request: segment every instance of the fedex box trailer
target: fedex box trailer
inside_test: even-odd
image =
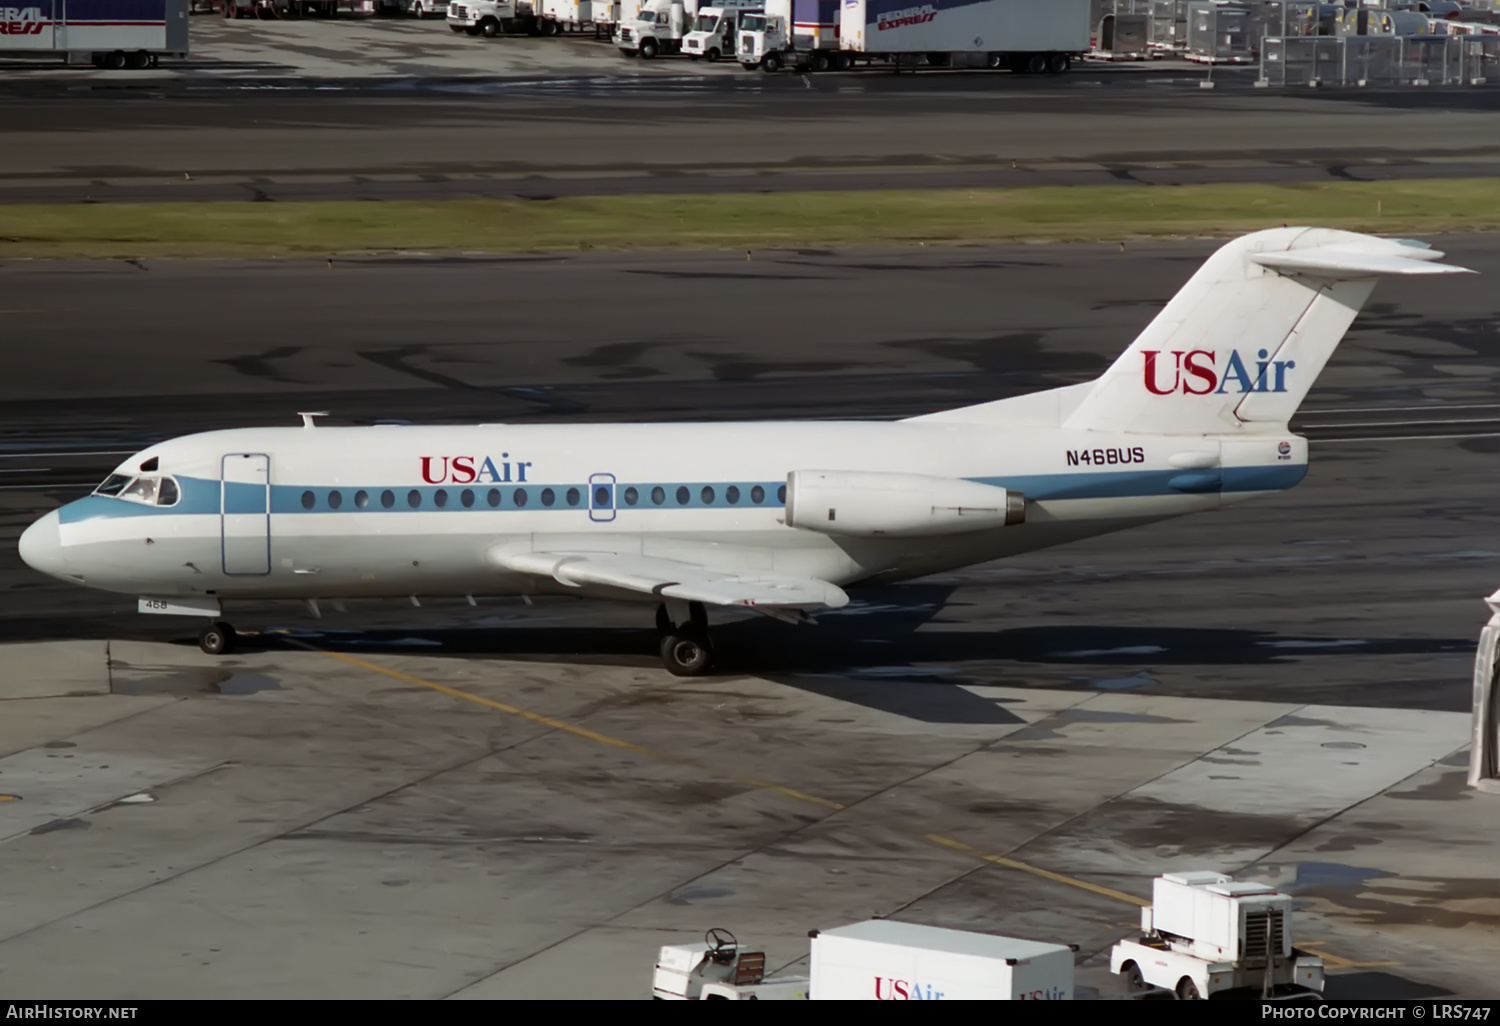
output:
[[[1090,0],[841,0],[839,37],[841,47],[868,60],[921,56],[930,64],[975,63],[951,60],[958,55],[978,55],[986,66],[1033,72],[1066,70],[1072,59],[1090,50]]]
[[[147,67],[160,55],[185,57],[188,52],[188,22],[189,0],[19,0],[24,6],[0,6],[0,52],[33,54],[86,55],[98,66],[110,68]]]
[[[810,1000],[1072,999],[1074,990],[1074,955],[1068,946],[884,920],[872,920],[812,934]]]

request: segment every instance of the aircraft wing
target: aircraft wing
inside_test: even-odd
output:
[[[713,570],[691,563],[655,557],[601,553],[524,552],[518,553],[496,552],[490,561],[510,571],[551,578],[569,587],[601,586],[685,601],[696,601],[711,605],[778,608],[843,607],[850,601],[844,591],[828,581],[752,571],[741,573]]]

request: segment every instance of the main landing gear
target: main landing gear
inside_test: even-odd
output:
[[[199,644],[203,652],[212,655],[220,655],[229,653],[235,648],[237,637],[235,630],[229,623],[222,621],[214,621],[201,631],[199,637]]]
[[[665,666],[672,674],[679,676],[697,676],[706,673],[710,668],[713,656],[706,611],[702,603],[696,602],[688,603],[672,602],[658,607],[656,618],[660,639],[659,652]]]

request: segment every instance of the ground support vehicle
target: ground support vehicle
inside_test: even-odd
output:
[[[704,58],[711,62],[735,58],[738,34],[743,14],[762,14],[759,8],[741,9],[714,6],[700,8],[692,31],[686,34],[683,41],[683,52],[693,59]]]
[[[28,6],[0,8],[0,53],[35,55],[51,53],[70,63],[89,61],[97,67],[109,69],[141,69],[154,66],[161,56],[186,57],[189,51],[188,30],[189,0],[25,0]]]
[[[622,54],[650,59],[662,55],[682,53],[688,36],[695,30],[700,11],[698,0],[647,0],[641,4],[633,20],[625,21],[626,10],[622,5],[621,20],[615,41]],[[715,9],[740,11],[759,6],[760,0],[716,0]]]
[[[1164,992],[1184,1001],[1217,996],[1289,1000],[1320,1000],[1325,978],[1322,958],[1293,948],[1291,924],[1292,898],[1265,884],[1233,881],[1229,876],[1213,872],[1185,872],[1164,875],[1153,881],[1153,904],[1142,909],[1141,937],[1119,941],[1111,951],[1111,971],[1119,976],[1129,996],[1140,997]]]
[[[1090,0],[981,0],[955,7],[925,0],[844,0],[839,11],[839,43],[842,51],[854,63],[878,63],[901,67],[988,67],[1022,73],[1062,73],[1090,50]]]
[[[765,979],[765,952],[755,947],[739,945],[728,931],[713,928],[703,942],[662,946],[653,973],[653,998],[667,1000],[740,1000],[793,999],[835,1000],[1072,999],[1074,992],[1074,947],[886,920],[871,920],[842,927],[811,932],[810,976],[806,978]]]
[[[727,930],[715,928],[706,933],[704,942],[661,946],[653,973],[652,997],[659,1000],[738,1000],[803,999],[807,998],[808,980],[804,978],[765,981],[765,952],[753,946],[740,945]]]

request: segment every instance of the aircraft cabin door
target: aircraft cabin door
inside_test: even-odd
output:
[[[223,456],[221,464],[221,527],[223,571],[228,575],[264,575],[270,573],[270,502],[269,455],[255,453],[234,453]]]
[[[605,473],[591,475],[589,481],[589,511],[591,520],[598,522],[612,522],[616,515],[615,500],[616,480],[614,475]]]

